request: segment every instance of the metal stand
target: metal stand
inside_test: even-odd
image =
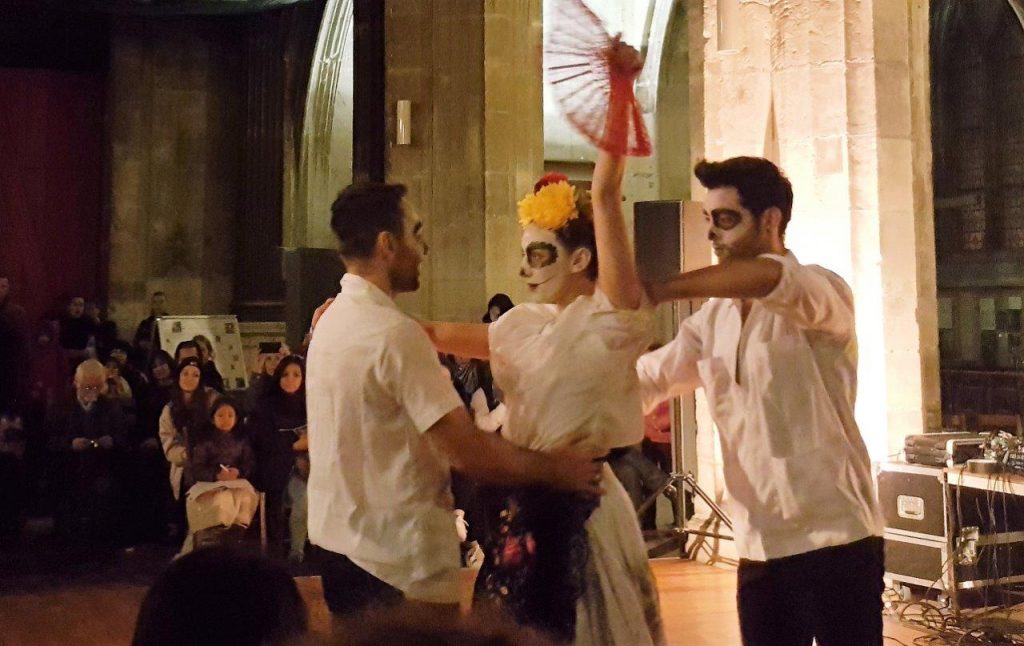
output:
[[[731,520],[724,510],[700,487],[692,473],[677,473],[673,472],[662,486],[648,497],[637,509],[637,515],[639,519],[671,486],[676,489],[676,508],[672,527],[665,530],[658,530],[652,535],[669,538],[671,543],[678,542],[680,557],[685,556],[687,542],[689,535],[693,535],[731,541],[734,537],[686,527],[685,490],[688,490],[707,504],[715,517],[733,533],[734,529]],[[649,556],[653,556],[660,552],[661,545],[650,550]],[[652,532],[645,532],[645,536],[651,536]]]

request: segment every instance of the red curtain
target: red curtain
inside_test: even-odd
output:
[[[105,294],[108,227],[103,216],[103,109],[104,81],[100,74],[0,68],[0,274],[8,275],[12,284],[12,299],[26,308],[30,321],[37,321],[42,315],[59,311],[70,295],[102,299]]]

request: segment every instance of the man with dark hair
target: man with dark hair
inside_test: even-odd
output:
[[[496,435],[477,430],[438,359],[430,340],[417,322],[400,311],[393,299],[398,293],[415,291],[419,285],[419,266],[426,252],[422,221],[404,197],[405,187],[383,184],[355,184],[343,190],[332,206],[332,227],[339,240],[342,258],[348,271],[341,282],[341,291],[331,304],[318,310],[307,362],[307,401],[311,470],[308,482],[309,540],[324,550],[323,577],[324,596],[332,613],[351,616],[371,606],[392,604],[405,600],[432,604],[436,610],[454,615],[458,600],[459,545],[449,483],[451,467],[481,480],[499,483],[536,483],[597,496],[600,468],[591,454],[571,449],[545,454],[518,448]]]
[[[803,265],[784,247],[783,236],[791,214],[793,195],[790,181],[769,160],[739,156],[722,162],[698,162],[694,173],[708,190],[703,209],[719,264],[675,276],[648,288],[653,301],[711,298],[697,313],[685,320],[675,340],[638,360],[638,369],[649,411],[661,400],[703,387],[719,434],[739,556],[738,607],[744,645],[807,644],[882,644],[883,525],[875,500],[870,459],[854,417],[857,370],[857,350],[852,291],[841,277],[819,266]]]
[[[189,339],[182,341],[175,347],[174,358],[176,364],[180,364],[183,359],[190,357],[194,357],[201,361],[201,351],[199,345],[195,340]]]

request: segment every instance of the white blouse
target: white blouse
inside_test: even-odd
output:
[[[555,305],[523,304],[515,307],[490,326],[489,337],[491,364],[495,381],[505,395],[507,415],[502,434],[513,443],[535,450],[548,450],[578,439],[603,450],[639,443],[643,437],[641,399],[635,362],[652,340],[652,310],[646,307],[636,310],[616,310],[603,293],[597,290],[593,296],[581,296],[560,312]]]

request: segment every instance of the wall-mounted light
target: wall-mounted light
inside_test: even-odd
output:
[[[411,101],[407,100],[398,100],[396,106],[396,145],[411,145]]]
[[[731,51],[740,49],[740,0],[718,0],[717,7],[717,51]]]

